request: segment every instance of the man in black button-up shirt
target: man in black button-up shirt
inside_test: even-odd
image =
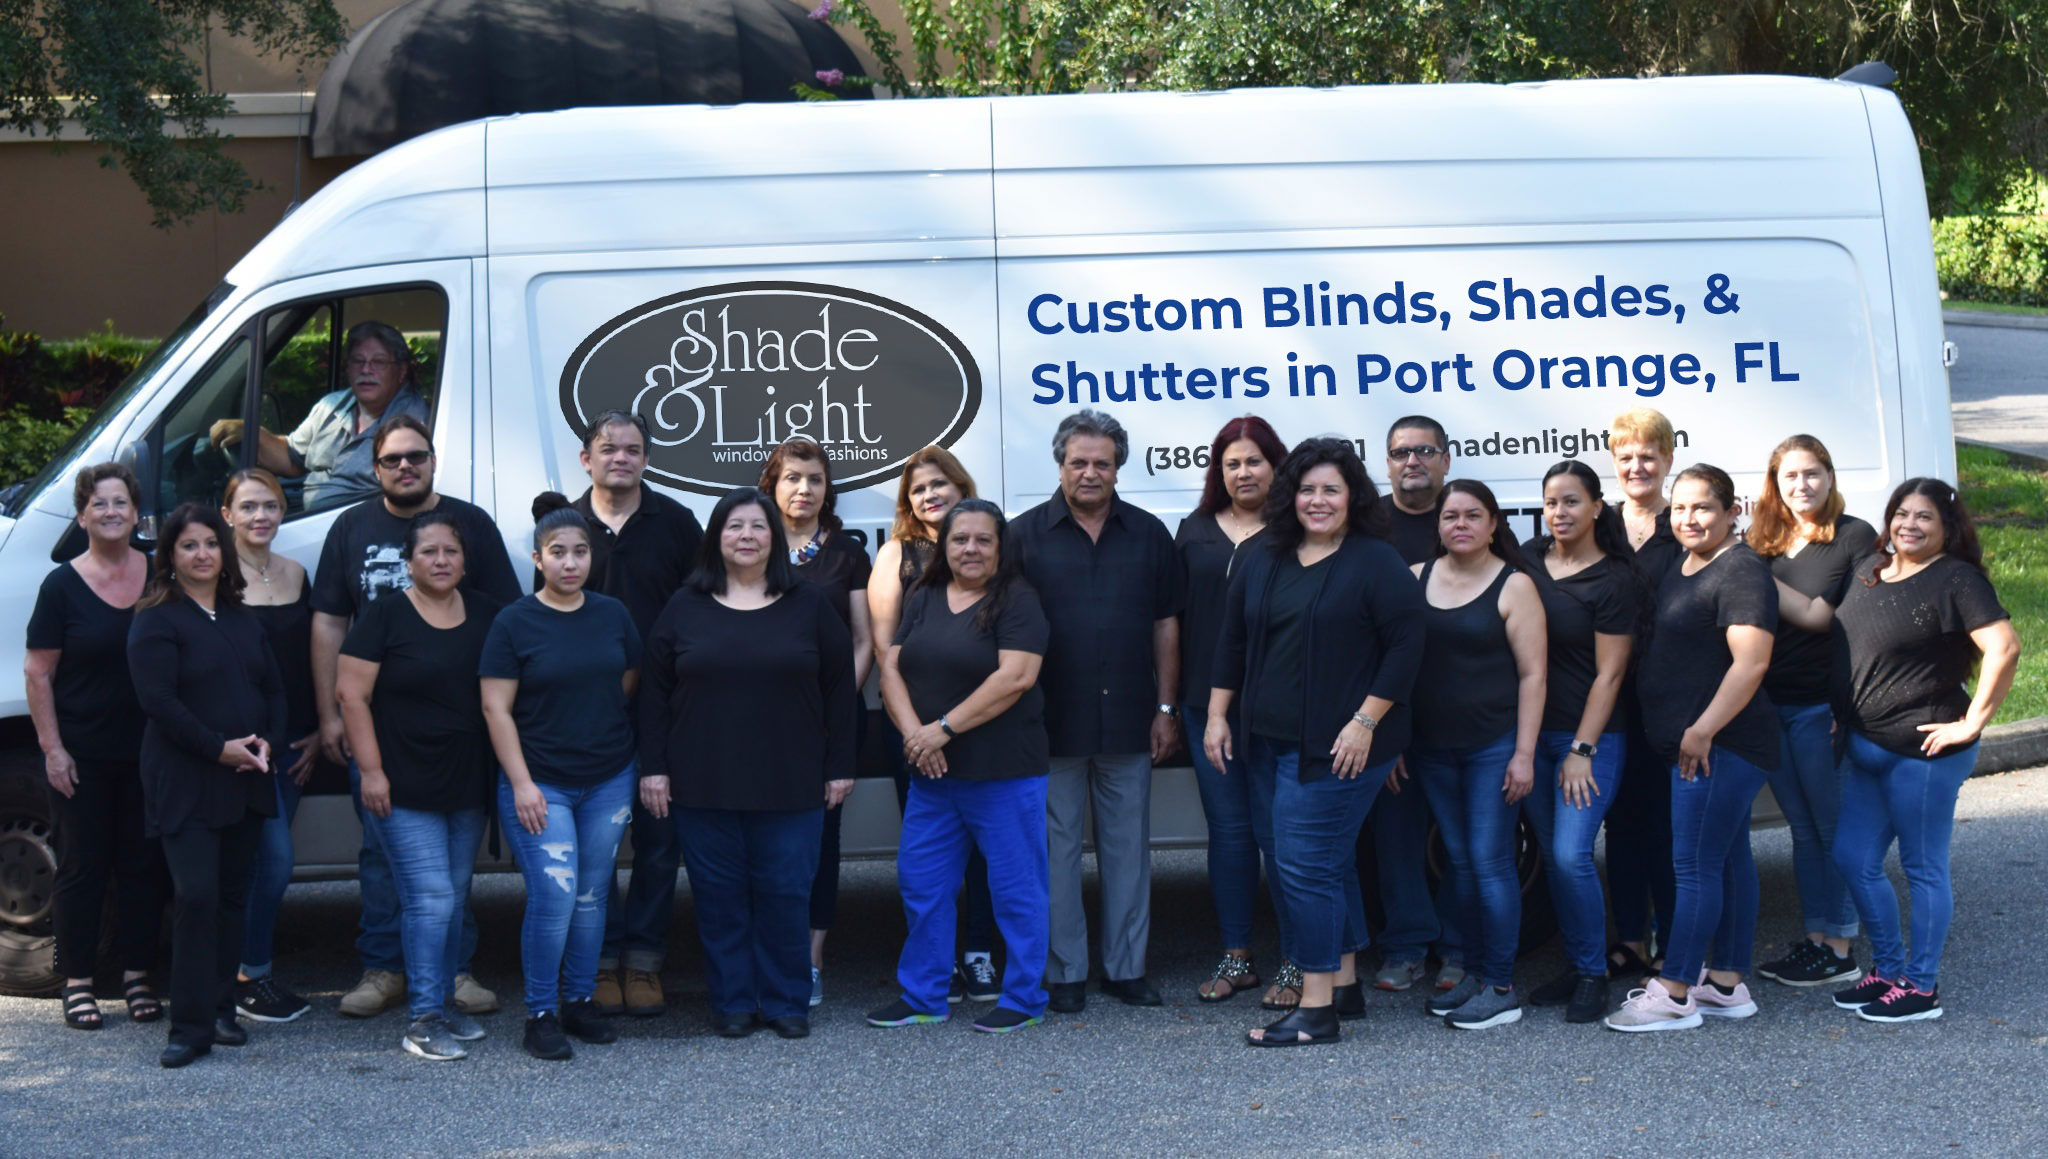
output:
[[[621,600],[644,641],[655,620],[692,570],[704,531],[692,510],[644,484],[647,436],[644,421],[626,412],[610,411],[595,417],[579,457],[593,484],[573,504],[591,526],[591,557],[586,588]],[[636,798],[632,825],[634,866],[622,905],[615,884],[607,911],[607,931],[599,963],[597,1000],[609,1013],[660,1014],[666,1005],[659,981],[682,853],[671,822],[650,815]]]
[[[1051,942],[1046,977],[1055,1012],[1082,1009],[1089,966],[1087,922],[1080,898],[1084,811],[1092,799],[1101,884],[1104,991],[1134,1005],[1158,1005],[1158,993],[1145,978],[1149,920],[1149,801],[1152,765],[1177,745],[1178,627],[1183,581],[1169,532],[1158,518],[1114,494],[1117,472],[1128,456],[1128,436],[1114,418],[1086,409],[1062,421],[1052,446],[1060,475],[1060,491],[1010,524],[1026,575],[1038,591],[1052,631],[1040,678],[1051,757],[1047,812],[1051,883]]]

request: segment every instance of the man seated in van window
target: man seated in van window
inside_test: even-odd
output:
[[[303,506],[309,510],[357,501],[378,494],[378,483],[372,468],[372,445],[378,431],[391,416],[409,415],[425,423],[430,419],[429,407],[414,383],[415,361],[400,331],[385,323],[367,320],[348,329],[345,342],[346,388],[325,395],[288,437],[259,429],[257,464],[285,477],[304,477]],[[235,418],[216,421],[209,434],[214,447],[232,447],[242,441],[243,422]]]

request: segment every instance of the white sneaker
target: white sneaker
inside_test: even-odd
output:
[[[1690,992],[1683,1000],[1673,998],[1658,978],[1647,979],[1644,988],[1632,990],[1623,1005],[1604,1020],[1608,1029],[1626,1032],[1653,1032],[1696,1028],[1703,1024],[1700,1011]]]

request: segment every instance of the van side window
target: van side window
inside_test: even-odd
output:
[[[242,418],[248,377],[249,343],[245,333],[213,361],[161,421],[155,453],[160,464],[153,490],[156,513],[168,513],[183,502],[196,500],[217,506],[227,479],[240,463],[232,449],[216,446],[210,434],[222,422],[239,422]]]

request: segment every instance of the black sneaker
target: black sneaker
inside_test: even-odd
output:
[[[565,1003],[561,1009],[560,1024],[563,1032],[587,1043],[604,1044],[615,1042],[618,1036],[616,1028],[611,1019],[599,1013],[593,1000],[585,999]]]
[[[236,986],[236,1009],[241,1016],[254,1021],[269,1023],[281,1023],[293,1021],[308,1011],[311,1006],[303,998],[275,981],[273,977],[267,976],[262,978],[238,982]]]
[[[1943,1013],[1938,996],[1938,989],[1927,991],[1912,988],[1910,984],[1902,981],[1892,987],[1880,998],[1856,1009],[1859,1018],[1875,1022],[1892,1023],[1939,1019]]]
[[[962,975],[964,970],[958,966],[952,974],[947,995],[947,1001],[949,1005],[960,1005],[965,999],[965,988]]]
[[[1576,979],[1572,995],[1566,1009],[1565,1017],[1566,1023],[1590,1023],[1600,1021],[1607,1013],[1609,996],[1609,979],[1603,975],[1579,975]]]
[[[1881,977],[1873,971],[1865,976],[1857,985],[1834,992],[1832,999],[1837,1008],[1856,1010],[1885,996],[1893,987],[1893,983]]]
[[[1785,957],[1759,965],[1757,972],[1765,977],[1793,987],[1805,987],[1853,982],[1863,975],[1852,954],[1846,957],[1837,955],[1823,944],[1803,940],[1794,945]]]
[[[566,1060],[573,1057],[573,1049],[562,1028],[561,1022],[554,1012],[547,1012],[539,1015],[529,1017],[526,1022],[523,1045],[527,1053],[534,1058],[544,1060]]]
[[[1563,1005],[1569,1002],[1576,992],[1581,976],[1575,970],[1568,970],[1528,992],[1527,999],[1528,1005],[1540,1007]]]
[[[963,960],[957,973],[964,984],[963,990],[965,1000],[978,1003],[997,1001],[1002,995],[1002,987],[991,957],[977,956]]]

